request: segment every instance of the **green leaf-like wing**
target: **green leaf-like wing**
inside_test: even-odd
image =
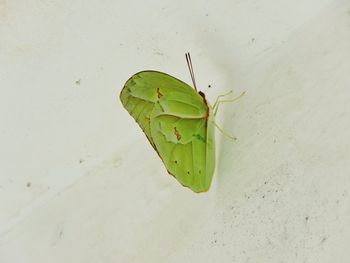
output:
[[[181,105],[178,112],[173,111],[170,115],[161,105],[167,102],[168,98],[165,96],[161,99],[159,104],[156,104],[151,116],[151,132],[153,140],[158,152],[164,163],[169,173],[173,175],[181,184],[190,188],[195,192],[201,192],[209,190],[215,166],[215,150],[214,127],[213,123],[211,119],[211,113],[209,116],[185,117],[181,112]]]
[[[164,73],[153,71],[143,71],[132,76],[126,83],[120,95],[120,98],[124,106],[144,131],[148,139],[163,161],[169,173],[173,175],[180,183],[196,192],[203,192],[209,189],[214,171],[215,163],[215,151],[214,128],[212,120],[213,117],[211,109],[203,94],[198,93],[187,84],[171,76]]]

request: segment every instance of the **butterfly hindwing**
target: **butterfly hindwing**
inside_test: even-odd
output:
[[[153,140],[158,152],[164,163],[169,173],[173,175],[181,184],[190,188],[196,192],[203,192],[209,189],[214,170],[214,165],[208,165],[208,161],[215,164],[215,151],[213,137],[210,140],[210,147],[208,147],[208,120],[207,116],[200,113],[187,115],[182,116],[182,106],[179,107],[179,111],[173,110],[171,114],[166,111],[164,105],[169,101],[166,95],[155,106],[151,116],[151,132]],[[208,160],[209,155],[212,159]]]

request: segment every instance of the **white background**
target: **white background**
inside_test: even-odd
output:
[[[117,262],[350,262],[350,137],[350,2],[346,0],[295,0],[159,1],[79,1],[1,0],[0,5],[0,263],[45,262],[103,263]],[[232,89],[237,93],[248,91],[243,98],[220,109],[217,122],[226,130],[239,138],[234,143],[217,132],[217,170],[209,193],[194,194],[167,174],[163,165],[138,126],[123,108],[118,97],[124,82],[137,71],[148,69],[160,70],[191,83],[183,54],[191,51],[198,85],[212,103],[218,95]]]

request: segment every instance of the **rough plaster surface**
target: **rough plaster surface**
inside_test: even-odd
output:
[[[246,1],[70,1],[6,0],[0,2],[0,245],[0,263],[45,262],[270,262],[350,262],[350,138],[350,4],[348,0]],[[183,54],[191,50],[198,84],[210,100],[230,89],[236,92],[248,91],[243,98],[220,109],[218,121],[224,129],[235,134],[239,139],[233,143],[217,133],[218,165],[211,190],[204,194],[194,194],[170,177],[137,125],[122,107],[117,97],[126,79],[139,70],[150,69],[164,71],[188,82],[189,78]]]

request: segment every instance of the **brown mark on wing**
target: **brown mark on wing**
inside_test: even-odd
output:
[[[176,128],[175,126],[174,128],[174,133],[178,141],[181,139],[181,135],[177,129]]]
[[[164,95],[161,93],[159,88],[157,88],[157,97],[160,98]]]

